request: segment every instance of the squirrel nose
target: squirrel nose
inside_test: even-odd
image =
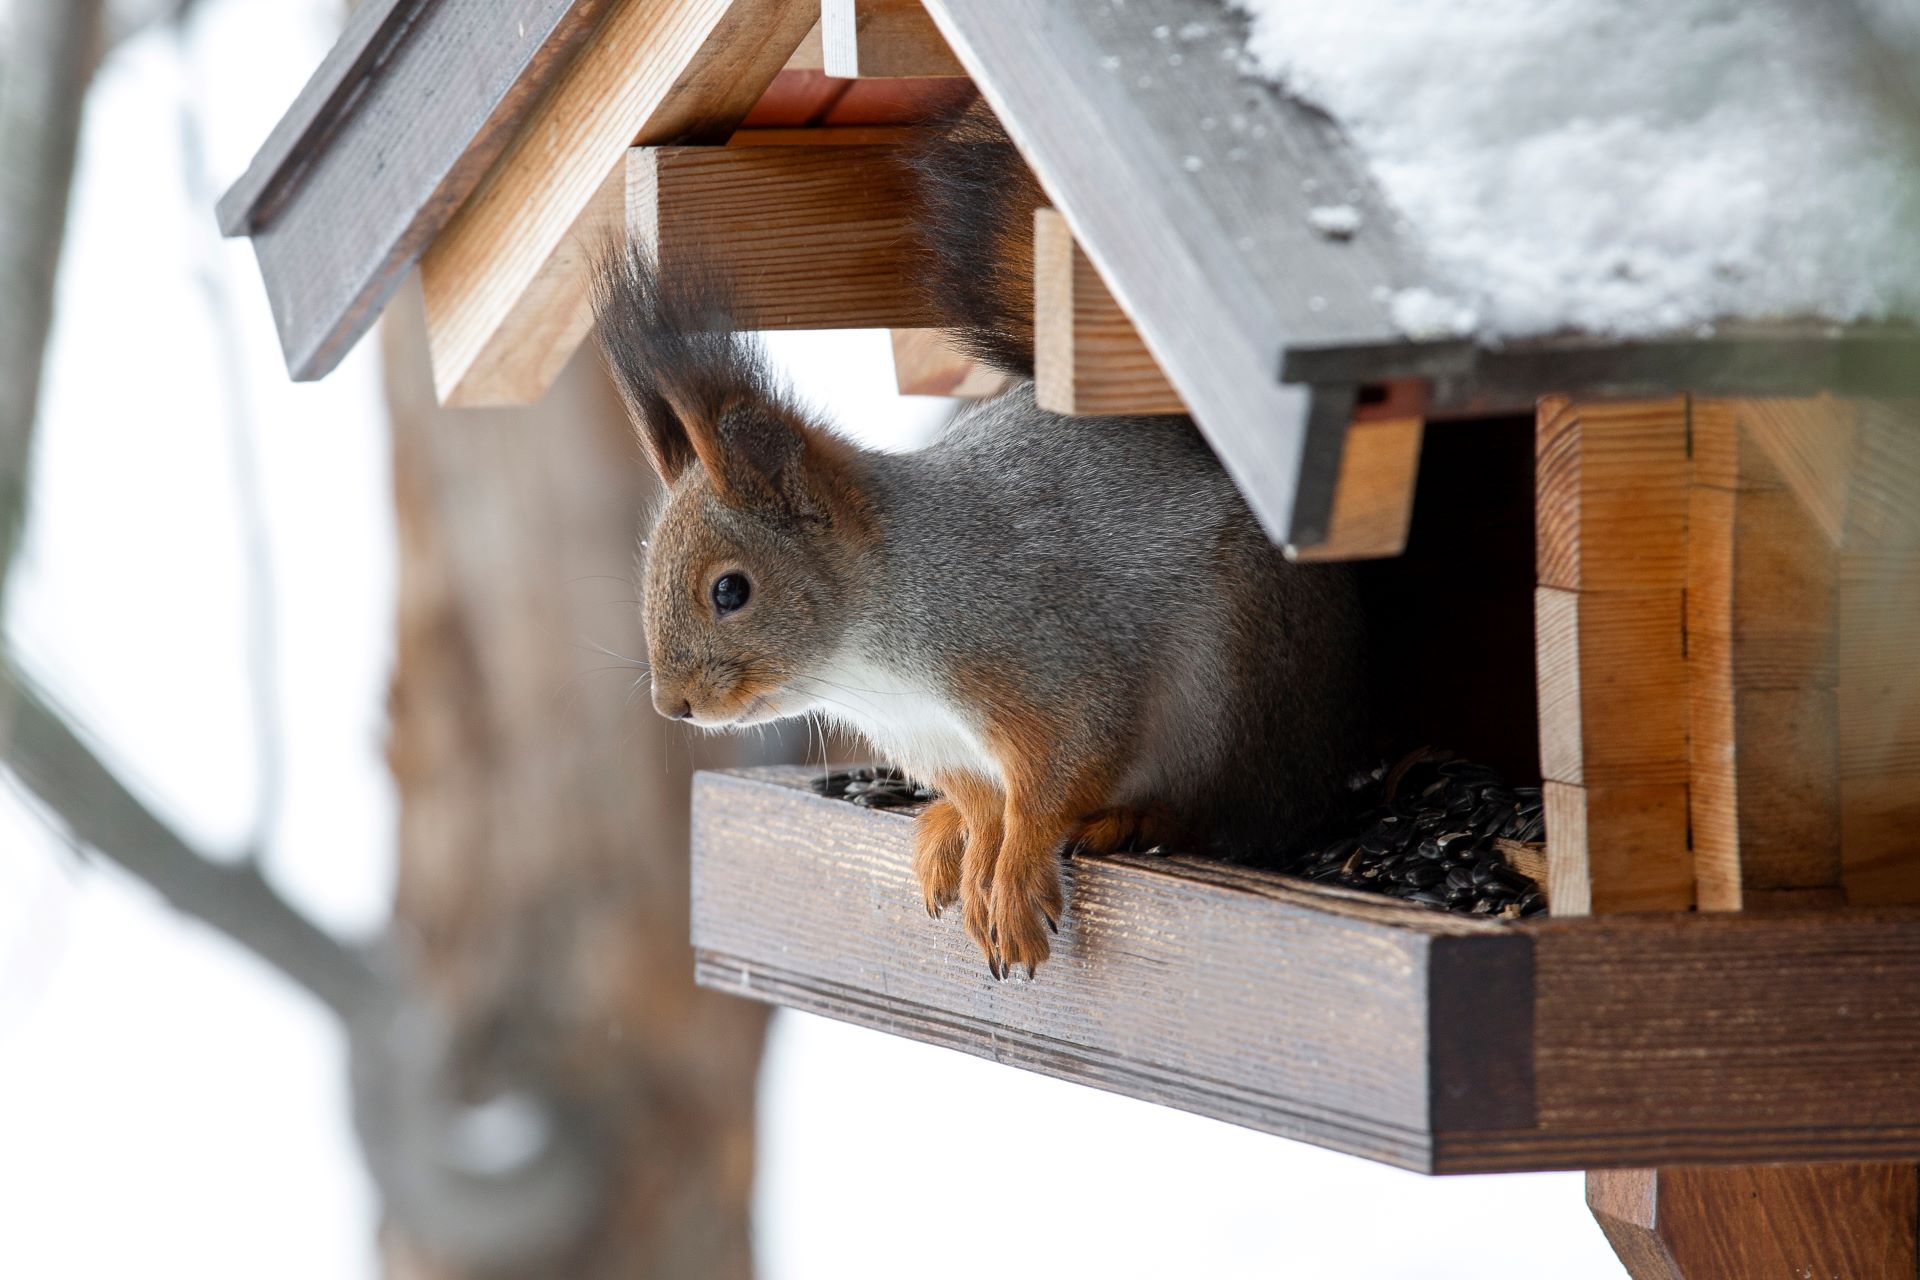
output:
[[[687,720],[693,715],[690,701],[684,697],[668,692],[663,691],[656,686],[653,691],[653,702],[659,714],[673,720]]]

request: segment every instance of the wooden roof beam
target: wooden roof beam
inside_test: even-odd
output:
[[[595,39],[572,61],[489,173],[420,259],[435,383],[442,402],[460,405],[521,404],[538,398],[585,335],[591,322],[585,259],[605,232],[615,176],[635,142],[724,141],[800,45],[818,14],[801,0],[615,0]]]
[[[667,274],[682,262],[712,265],[733,284],[739,324],[746,329],[920,328],[933,323],[905,250],[910,216],[910,177],[894,146],[752,146],[636,148],[629,152],[625,171],[626,227],[631,238],[650,247]]]
[[[828,76],[847,78],[905,78],[964,77],[966,73],[919,0],[821,0],[820,15],[824,70]]]

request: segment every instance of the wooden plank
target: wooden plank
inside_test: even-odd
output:
[[[793,770],[743,776],[701,775],[695,787],[694,942],[704,983],[949,1045],[1033,1069],[1415,1168],[1428,1165],[1431,1100],[1425,1007],[1431,944],[1437,936],[1480,934],[1504,943],[1497,926],[1365,900],[1322,899],[1232,868],[1152,857],[1080,858],[1069,864],[1071,904],[1041,979],[1019,987],[994,983],[956,919],[928,920],[911,872],[910,820],[811,795]],[[1488,1035],[1500,1039],[1498,1011],[1489,1011]],[[1498,1110],[1511,1099],[1486,1097]]]
[[[1547,828],[1553,913],[1686,909],[1695,899],[1687,823],[1689,721],[1686,610],[1690,502],[1687,399],[1594,404],[1549,396],[1536,414],[1536,663],[1542,774],[1548,785]]]
[[[1851,446],[1851,424],[1833,401],[1695,401],[1693,405],[1694,486],[1690,500],[1687,628],[1690,719],[1690,814],[1699,906],[1710,911],[1804,906],[1807,895],[1840,898],[1842,829],[1839,773],[1837,546],[1848,464],[1829,461],[1829,439]]]
[[[1055,413],[1100,416],[1186,413],[1186,408],[1089,258],[1080,250],[1060,213],[1041,207],[1034,214],[1035,395],[1040,407]]]
[[[709,264],[734,283],[739,323],[752,330],[928,326],[936,321],[914,279],[908,246],[912,199],[910,175],[893,147],[639,147],[630,152],[626,181],[628,234],[653,249],[664,272],[681,262]]]
[[[696,784],[693,932],[702,982],[1392,1163],[1439,1172],[1920,1157],[1920,911],[1901,909],[1784,915],[1633,915],[1504,926],[1301,885],[1283,877],[1181,857],[1081,858],[1070,863],[1071,895],[1053,960],[1032,984],[993,983],[955,921],[928,921],[911,870],[911,817],[814,797],[799,769],[702,776]]]
[[[821,0],[820,27],[823,39],[823,65],[828,74],[844,78],[959,77],[967,74],[918,0]]]
[[[1685,784],[1688,777],[1688,706],[1683,593],[1668,589],[1577,592],[1544,585],[1536,590],[1536,654],[1543,777],[1560,782],[1587,785]]]
[[[1839,589],[1839,725],[1844,881],[1850,901],[1861,903],[1920,903],[1920,404],[1908,402],[1859,402],[1855,421],[1856,453],[1850,479]]]
[[[1548,900],[1554,915],[1572,915],[1679,910],[1692,905],[1695,890],[1693,860],[1687,843],[1688,791],[1685,783],[1583,786],[1547,780],[1543,784],[1548,841]]]
[[[1539,584],[1575,590],[1682,588],[1686,585],[1689,482],[1687,399],[1678,396],[1654,401],[1587,402],[1549,396],[1539,404],[1536,484],[1538,519],[1537,551]]]
[[[1849,1280],[1910,1280],[1915,1273],[1920,1181],[1912,1164],[1757,1166],[1727,1169],[1677,1168],[1596,1172],[1588,1176],[1587,1202],[1634,1280],[1719,1280],[1742,1277],[1845,1277]]]
[[[975,360],[953,346],[944,332],[937,329],[895,329],[890,333],[897,388],[902,395],[930,395],[963,398],[986,398],[999,394],[1010,383],[1008,376]]]
[[[824,48],[820,24],[816,22],[808,31],[782,68],[783,72],[794,71],[824,72]]]
[[[251,234],[290,374],[301,381],[324,377],[367,329],[428,244],[481,180],[610,6],[603,0],[420,0],[405,4],[367,4],[223,203],[222,224],[229,234]]]
[[[1368,343],[1404,346],[1389,306],[1397,289],[1427,282],[1425,268],[1395,234],[1395,219],[1330,119],[1288,95],[1250,93],[1221,54],[1240,43],[1229,20],[1211,0],[1060,0],[1037,11],[1024,0],[929,0],[928,11],[1025,157],[1269,533],[1278,543],[1319,541],[1294,525],[1312,400],[1306,387],[1279,381],[1282,360],[1295,349]],[[1328,200],[1327,192],[1361,212],[1361,230],[1345,240],[1315,230],[1311,211]],[[1335,473],[1329,467],[1308,506],[1324,514]],[[1156,39],[1155,29],[1187,36]]]
[[[1424,426],[1421,416],[1371,418],[1361,411],[1345,433],[1326,540],[1309,546],[1287,546],[1288,557],[1298,562],[1374,559],[1395,556],[1404,551],[1412,514]]]
[[[525,403],[545,390],[541,378],[553,365],[554,336],[584,338],[587,288],[582,247],[594,245],[594,199],[635,143],[724,140],[778,73],[815,19],[806,6],[783,0],[614,0],[595,38],[548,93],[479,187],[420,260],[436,386],[445,404]],[[528,343],[528,333],[548,335],[549,341]]]

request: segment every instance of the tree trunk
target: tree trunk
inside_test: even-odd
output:
[[[582,1277],[739,1277],[751,1274],[748,1223],[753,1151],[752,1102],[765,1016],[760,1006],[695,989],[688,937],[688,795],[691,768],[729,761],[653,715],[637,671],[600,649],[637,656],[644,651],[631,575],[637,522],[658,494],[596,360],[579,358],[539,407],[508,411],[440,411],[432,401],[417,293],[405,293],[384,326],[400,546],[399,636],[389,757],[400,795],[400,868],[395,927],[421,977],[452,1009],[462,1080],[479,1096],[497,1081],[531,1076],[584,1110],[608,1145],[599,1213],[570,1259],[541,1273]],[[387,1251],[394,1276],[459,1277],[462,1273],[395,1238]]]

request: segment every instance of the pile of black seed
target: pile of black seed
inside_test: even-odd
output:
[[[812,788],[818,794],[831,798],[844,799],[863,807],[882,809],[904,807],[932,800],[936,794],[930,789],[914,782],[898,769],[890,767],[861,767],[833,773],[812,780]]]
[[[1352,786],[1358,815],[1347,830],[1358,831],[1295,859],[1281,870],[1299,877],[1477,915],[1528,916],[1546,910],[1545,899],[1534,882],[1511,866],[1495,841],[1534,842],[1544,838],[1542,791],[1536,787],[1510,787],[1495,770],[1470,762],[1423,754],[1355,777]]]
[[[1509,787],[1495,770],[1474,763],[1424,753],[1357,775],[1350,783],[1354,820],[1341,825],[1352,834],[1295,858],[1279,869],[1298,877],[1475,915],[1528,916],[1546,910],[1546,900],[1532,880],[1510,866],[1495,841],[1534,842],[1543,838],[1543,801],[1538,787]],[[811,780],[815,793],[877,810],[907,807],[934,799],[934,790],[914,782],[898,769],[884,766],[842,770]]]

